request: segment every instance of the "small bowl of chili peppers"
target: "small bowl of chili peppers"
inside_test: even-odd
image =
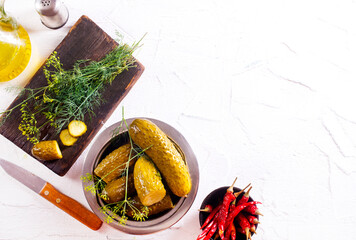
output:
[[[255,233],[259,223],[259,215],[262,215],[256,205],[261,203],[253,200],[249,195],[251,188],[249,183],[243,190],[234,186],[236,179],[230,187],[221,187],[211,192],[203,201],[200,210],[199,217],[200,225],[202,230],[201,234],[197,237],[197,240],[221,239],[222,240],[238,240],[251,239],[251,236]]]

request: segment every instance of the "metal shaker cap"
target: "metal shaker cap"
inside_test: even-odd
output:
[[[52,29],[56,29],[61,27],[65,25],[68,20],[69,16],[69,14],[68,10],[65,6],[61,1],[53,0],[36,0],[35,2],[35,6],[36,10],[39,14],[42,22],[45,26]]]

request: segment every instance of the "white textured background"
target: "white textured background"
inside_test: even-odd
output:
[[[228,185],[238,175],[237,187],[242,187],[251,182],[253,186],[252,197],[263,202],[260,210],[264,213],[255,240],[285,239],[354,239],[356,234],[356,106],[356,0],[311,0],[307,1],[277,0],[228,1],[206,0],[193,1],[135,0],[74,0],[65,2],[71,16],[66,26],[58,30],[47,29],[40,22],[32,1],[20,0],[7,0],[6,7],[29,32],[33,49],[31,64],[17,79],[7,83],[0,83],[0,109],[4,110],[16,96],[3,90],[8,86],[23,86],[67,33],[69,29],[82,14],[86,14],[111,35],[118,28],[130,39],[139,39],[146,33],[144,45],[136,55],[146,68],[145,72],[103,128],[121,119],[121,106],[125,106],[126,117],[145,116],[163,120],[181,131],[193,147],[200,166],[200,185],[196,201],[185,217],[170,229],[153,235],[141,236],[127,235],[104,225],[98,232],[93,232],[8,176],[0,168],[0,239],[92,239],[123,240],[130,239],[156,240],[195,239],[199,232],[197,208],[208,193],[218,187]],[[49,181],[61,191],[88,206],[81,188],[80,176],[86,150],[65,177],[59,177],[0,135],[0,156],[22,166]]]

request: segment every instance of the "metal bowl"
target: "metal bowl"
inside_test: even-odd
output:
[[[187,197],[177,197],[173,199],[175,206],[174,208],[155,217],[142,222],[127,220],[126,225],[119,225],[120,217],[114,218],[114,221],[108,224],[113,227],[126,233],[139,235],[144,234],[149,234],[169,228],[181,219],[187,212],[193,203],[197,193],[199,182],[199,170],[197,160],[190,146],[184,137],[175,129],[169,125],[156,119],[144,118],[151,121],[159,127],[173,142],[188,166],[192,182],[192,188]],[[118,141],[114,144],[124,144],[124,138],[118,139],[113,138],[114,132],[122,123],[118,122],[105,129],[97,138],[90,149],[83,166],[82,174],[84,175],[88,173],[94,175],[94,169],[106,154],[110,151],[114,141]],[[93,180],[82,184],[84,194],[92,210],[99,218],[103,220],[108,216],[101,212],[100,213],[100,208],[104,203],[101,199],[89,191],[85,191],[86,187],[93,184]],[[118,135],[127,135],[127,130],[125,127],[119,131]],[[130,125],[135,118],[126,119],[127,124]]]

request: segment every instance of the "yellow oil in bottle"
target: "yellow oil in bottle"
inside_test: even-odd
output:
[[[21,25],[14,26],[13,24],[0,22],[0,82],[4,82],[13,79],[19,75],[26,67],[30,59],[31,55],[31,44],[30,39],[28,34],[25,30]]]

